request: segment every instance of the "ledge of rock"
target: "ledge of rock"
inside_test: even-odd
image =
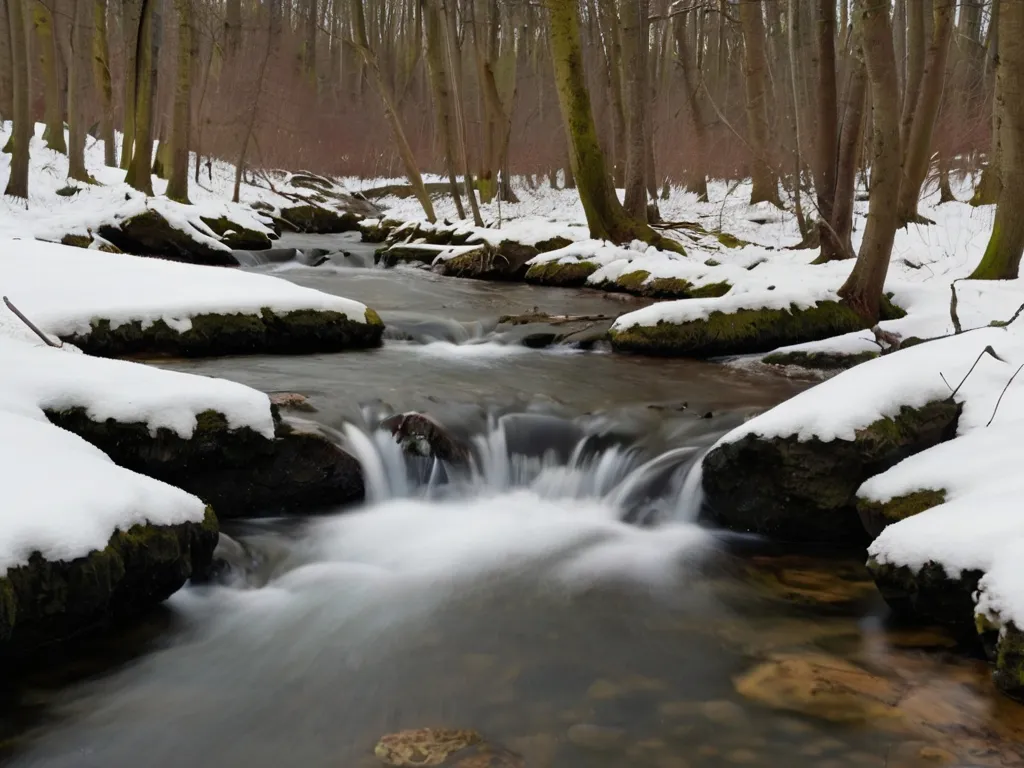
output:
[[[946,490],[924,489],[896,497],[884,503],[864,498],[857,497],[857,510],[863,524],[869,535],[873,538],[877,537],[887,526],[944,503],[946,499]]]
[[[822,301],[811,307],[802,310],[794,305],[788,309],[743,309],[727,313],[714,311],[705,319],[676,323],[661,321],[654,325],[637,325],[613,329],[611,338],[615,351],[665,356],[697,357],[701,358],[767,352],[779,347],[828,338],[863,329],[866,324],[853,310],[836,301]]]
[[[853,354],[822,352],[791,351],[772,353],[762,359],[763,363],[776,366],[792,366],[819,371],[839,371],[848,369],[860,364],[879,357],[879,353],[870,351]]]
[[[79,436],[104,451],[116,464],[191,492],[215,508],[220,518],[297,513],[360,501],[364,498],[363,476],[359,461],[318,433],[302,431],[277,420],[276,437],[271,440],[248,428],[230,429],[224,416],[211,410],[199,414],[194,434],[188,440],[163,427],[152,434],[147,424],[91,420],[83,407],[45,413],[51,422]]]
[[[614,281],[605,283],[602,287],[606,290],[623,292],[639,296],[661,299],[715,298],[723,296],[731,290],[731,284],[724,281],[697,286],[682,278],[664,277],[650,278],[650,273],[645,270],[636,270],[622,275]]]
[[[917,408],[903,407],[895,417],[879,420],[857,431],[855,439],[824,442],[816,439],[801,441],[795,437],[763,438],[753,434],[716,446],[703,461],[703,484],[712,517],[721,524],[734,530],[755,532],[790,540],[850,544],[864,544],[867,535],[857,512],[856,492],[864,481],[916,453],[954,437],[962,406],[944,399]]]
[[[280,218],[296,231],[313,234],[334,234],[355,231],[359,231],[359,222],[362,217],[357,214],[348,211],[340,212],[334,209],[312,203],[307,203],[281,209]]]
[[[230,246],[218,248],[191,235],[188,231],[172,226],[158,211],[148,210],[125,219],[117,225],[106,224],[98,228],[98,234],[124,252],[140,255],[158,256],[195,264],[215,266],[237,266],[238,262],[231,253]],[[223,231],[233,230],[239,239],[256,239],[259,233],[229,222]]]
[[[590,261],[580,260],[565,263],[554,261],[530,266],[524,277],[526,282],[535,284],[559,287],[583,287],[590,275],[597,271],[598,265]]]
[[[224,216],[216,218],[208,217],[201,217],[202,221],[220,238],[223,244],[232,250],[240,250],[257,251],[271,248],[272,242],[270,236],[263,232],[244,228]]]
[[[933,562],[926,563],[920,570],[916,571],[907,566],[879,562],[872,557],[867,564],[879,590],[892,609],[898,614],[948,626],[965,636],[973,635],[975,631],[975,593],[982,575],[979,570],[966,570],[957,577],[951,577],[941,565]]]
[[[136,320],[113,328],[108,320],[94,320],[88,333],[62,336],[62,340],[80,347],[87,354],[104,357],[159,356],[190,357],[248,354],[303,354],[335,352],[381,346],[384,326],[376,312],[368,308],[363,321],[351,319],[343,313],[319,310],[299,310],[278,314],[265,307],[260,314],[201,314],[191,318],[191,328],[185,331],[175,330],[162,320],[146,325]]]
[[[218,537],[217,519],[209,507],[203,522],[165,526],[136,525],[126,532],[116,530],[104,549],[70,561],[47,561],[36,552],[25,565],[10,569],[0,579],[0,655],[27,653],[98,627],[112,620],[138,615],[177,591],[190,578],[205,578],[210,570]]]

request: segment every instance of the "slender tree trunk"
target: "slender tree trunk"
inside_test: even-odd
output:
[[[623,60],[623,48],[620,22],[615,0],[598,0],[597,15],[601,35],[604,39],[604,51],[607,69],[608,94],[612,112],[613,136],[612,168],[615,185],[620,186],[625,183],[625,168],[627,160],[627,139],[628,133],[624,103],[622,76],[620,65]]]
[[[1001,128],[1002,110],[998,107],[1000,82],[998,78],[998,69],[1000,58],[1000,38],[999,33],[1002,4],[1001,0],[993,0],[985,70],[994,76],[992,118],[990,148],[980,181],[970,202],[971,206],[977,206],[995,204],[998,200],[1002,189],[1001,174]]]
[[[626,154],[625,195],[625,211],[639,222],[647,223],[647,197],[645,127],[648,100],[647,67],[648,34],[647,15],[647,3],[633,0],[623,0],[620,10],[622,46],[622,65],[626,107],[628,112]]]
[[[152,164],[152,150],[153,97],[156,89],[159,57],[160,22],[156,7],[160,0],[142,0],[137,38],[135,42],[135,129],[136,133],[132,159],[125,181],[134,188],[148,195],[153,195],[151,174]]]
[[[256,80],[256,92],[248,116],[239,151],[239,155],[236,163],[232,199],[236,203],[240,202],[240,190],[246,163],[249,146],[252,140],[259,113],[260,102],[263,90],[264,78],[271,55],[274,50],[275,30],[274,19],[272,15],[268,20],[266,44],[260,64]]]
[[[231,62],[240,50],[242,21],[241,14],[241,0],[227,0],[225,8],[224,36],[225,58]]]
[[[769,151],[769,129],[767,108],[768,90],[767,80],[768,66],[765,50],[765,33],[762,4],[760,0],[739,3],[739,13],[744,43],[746,109],[748,122],[748,140],[751,156],[753,188],[750,203],[754,204],[766,201],[781,207],[776,172],[772,166]]]
[[[91,0],[71,0],[72,8],[68,89],[69,159],[69,178],[86,183],[94,182],[86,170],[84,154],[86,132],[85,95],[85,88],[87,80],[89,49],[89,27],[88,23]]]
[[[317,35],[318,7],[317,0],[305,0],[306,10],[306,25],[305,38],[303,42],[303,61],[305,76],[315,85],[317,81]]]
[[[437,124],[443,145],[446,169],[449,177],[451,192],[460,219],[466,219],[466,214],[458,187],[456,170],[457,156],[456,134],[452,112],[450,77],[446,63],[446,55],[444,49],[444,33],[439,11],[430,0],[420,0],[422,10],[426,17],[425,31],[426,41],[426,58],[428,66],[429,81],[435,106]]]
[[[997,98],[995,108],[1001,115],[1000,123],[1001,157],[1001,186],[992,234],[981,262],[971,275],[971,279],[1014,279],[1018,277],[1021,259],[1024,252],[1024,216],[1020,215],[1024,207],[1024,2],[1002,2],[999,18],[1000,55],[997,73]]]
[[[836,33],[836,6],[834,0],[816,0],[816,49],[818,64],[817,93],[816,191],[819,220],[819,238],[821,245],[821,258],[826,261],[833,259],[840,255],[841,243],[836,242],[829,231],[832,222],[837,189],[838,145],[839,139],[835,41]]]
[[[12,119],[13,113],[13,73],[14,65],[11,48],[10,27],[6,2],[0,2],[0,120]]]
[[[45,122],[46,126],[43,137],[49,149],[67,154],[67,148],[65,136],[58,65],[59,61],[53,17],[49,8],[40,0],[34,0],[32,7],[32,18],[37,40],[39,60],[44,82]]]
[[[592,237],[622,243],[635,239],[679,251],[681,247],[662,238],[647,225],[629,217],[623,208],[611,184],[598,138],[585,77],[579,27],[579,12],[576,0],[544,0],[549,12],[549,35],[559,101],[570,142],[570,160]]]
[[[94,84],[99,101],[100,117],[100,138],[104,143],[104,164],[111,167],[116,166],[116,145],[114,133],[113,92],[107,31],[107,7],[106,0],[92,0],[93,14],[93,27],[92,50]]]
[[[195,45],[191,20],[193,11],[191,0],[174,0],[178,19],[178,43],[175,86],[172,119],[170,173],[166,194],[168,198],[183,203],[189,204],[188,187],[190,119],[192,80],[192,63]]]
[[[903,92],[901,126],[901,146],[908,147],[915,111],[917,106],[924,74],[926,49],[926,25],[924,0],[911,0],[907,4],[907,47],[906,84]]]
[[[376,56],[370,48],[366,30],[366,25],[362,0],[351,0],[351,10],[353,21],[353,44],[361,54],[384,109],[385,115],[393,132],[400,156],[411,184],[428,220],[434,222],[436,218],[430,197],[426,190],[423,180],[397,111],[394,100],[380,67]]]
[[[883,290],[898,222],[897,205],[901,180],[901,155],[898,88],[893,40],[888,8],[875,0],[857,0],[855,23],[859,25],[868,76],[871,84],[873,125],[873,158],[870,185],[869,213],[863,240],[853,271],[839,292],[841,298],[871,326],[878,321]]]
[[[688,168],[686,188],[697,195],[699,202],[708,202],[707,176],[704,170],[706,147],[706,121],[703,94],[703,87],[699,82],[699,70],[694,52],[690,50],[687,34],[687,25],[696,23],[696,10],[691,10],[676,19],[675,28],[676,40],[682,73],[683,85],[685,89],[692,122],[694,157]]]
[[[11,43],[12,72],[13,124],[10,171],[4,194],[27,200],[29,192],[28,180],[29,160],[29,146],[33,131],[33,122],[30,110],[30,83],[25,20],[25,3],[29,0],[6,0]]]
[[[120,168],[130,172],[135,140],[135,118],[137,63],[136,56],[138,45],[138,36],[141,17],[141,0],[125,0],[122,4],[123,46],[124,55],[123,134],[120,162]]]
[[[941,103],[946,71],[946,66],[956,7],[955,0],[936,0],[934,8],[933,36],[928,52],[917,105],[913,112],[909,141],[905,146],[903,173],[899,202],[899,215],[902,222],[926,223],[917,211],[921,188],[927,175],[932,149],[932,136]]]
[[[893,19],[894,44],[899,91],[902,99],[905,93],[906,87],[907,63],[907,28],[908,24],[907,5],[907,0],[895,0]],[[909,0],[919,3],[923,0]]]

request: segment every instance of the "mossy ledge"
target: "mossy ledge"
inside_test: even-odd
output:
[[[679,323],[660,322],[655,325],[631,327],[612,331],[611,338],[615,351],[665,356],[696,357],[700,358],[766,352],[785,346],[827,338],[863,329],[866,324],[852,309],[836,301],[822,301],[809,308],[801,309],[794,305],[787,309],[743,309],[728,313],[714,311],[708,318]]]
[[[1012,622],[1008,622],[1002,629],[999,635],[996,651],[994,679],[995,684],[1003,693],[1024,704],[1024,632]]]
[[[530,266],[524,277],[526,282],[541,285],[572,288],[584,286],[589,276],[598,270],[598,265],[592,262],[583,260],[569,263],[549,262]]]
[[[27,564],[8,570],[0,579],[0,659],[23,655],[101,627],[111,621],[138,615],[177,591],[189,578],[202,579],[209,574],[218,537],[217,519],[211,508],[207,508],[203,522],[163,526],[138,524],[127,531],[115,530],[105,548],[70,561],[47,561],[37,552],[31,555]]]
[[[664,299],[717,298],[729,292],[732,287],[730,283],[722,281],[701,285],[695,285],[689,281],[681,278],[661,277],[650,279],[650,273],[645,270],[637,270],[620,275],[616,280],[604,283],[602,287],[606,290],[614,292],[618,291],[644,297]]]
[[[878,562],[875,558],[870,558],[867,564],[879,590],[894,612],[902,616],[939,624],[949,627],[964,638],[973,638],[976,634],[974,594],[982,574],[979,570],[966,570],[957,578],[951,577],[940,563],[927,562],[918,572],[906,566]]]
[[[364,499],[363,473],[357,460],[318,433],[299,431],[277,420],[276,435],[272,440],[247,427],[231,430],[224,415],[211,410],[198,414],[194,435],[186,439],[163,427],[152,433],[144,422],[93,421],[84,408],[45,411],[50,421],[97,446],[119,465],[189,491],[213,506],[222,519],[245,516],[289,514],[316,511]]]
[[[820,371],[836,371],[845,370],[879,357],[879,353],[869,351],[853,354],[822,352],[793,351],[773,353],[768,355],[762,359],[763,363],[776,366],[791,366]]]
[[[884,418],[856,431],[854,440],[798,440],[795,436],[766,438],[751,434],[736,441],[719,445],[706,456],[703,463],[703,484],[710,516],[718,523],[733,530],[755,532],[786,540],[862,546],[868,538],[857,511],[855,494],[864,481],[910,456],[954,437],[962,406],[947,399],[915,408],[904,406],[894,418]]]
[[[96,233],[126,253],[148,256],[155,256],[195,264],[214,266],[237,266],[238,262],[228,248],[216,248],[200,238],[200,233],[191,226],[184,229],[173,226],[158,212],[148,209],[115,224],[103,224]],[[233,223],[230,228],[237,232],[249,230]]]
[[[857,498],[857,510],[863,525],[871,537],[876,537],[889,525],[946,502],[946,490],[921,489],[908,494],[896,497],[884,503],[861,498]]]
[[[80,347],[88,354],[105,357],[199,357],[250,354],[303,354],[336,352],[381,346],[384,326],[376,312],[368,308],[362,321],[352,320],[344,313],[316,310],[299,310],[278,314],[264,307],[258,314],[203,314],[192,317],[192,327],[182,333],[160,319],[147,326],[138,321],[122,324],[115,328],[105,319],[94,320],[88,333],[63,335],[62,340]]]

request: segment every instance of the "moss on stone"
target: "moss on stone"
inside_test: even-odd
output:
[[[953,629],[963,637],[972,637],[976,634],[974,597],[982,572],[977,570],[965,570],[956,578],[952,578],[939,563],[927,562],[921,569],[916,571],[908,567],[879,562],[873,557],[866,564],[879,590],[892,609],[898,614],[947,626]]]
[[[856,507],[856,492],[865,480],[892,467],[901,460],[955,436],[961,405],[942,399],[914,409],[905,405],[893,419],[881,419],[855,432],[854,440],[799,440],[796,436],[765,438],[751,434],[733,442],[723,443],[710,452],[703,461],[703,483],[711,516],[722,525],[737,531],[752,531],[789,540],[859,544],[868,540]]]
[[[766,352],[784,346],[827,338],[862,329],[866,324],[853,310],[838,302],[823,301],[805,310],[793,305],[789,310],[767,309],[742,309],[732,313],[713,312],[708,318],[680,323],[661,322],[652,326],[637,326],[611,331],[612,347],[617,351],[666,356],[696,357],[700,358]]]
[[[536,249],[541,253],[549,252],[568,247],[573,241],[563,237],[557,236],[555,237],[540,241],[535,244]]]
[[[445,275],[457,277],[493,281],[519,281],[524,279],[528,269],[527,262],[539,254],[536,248],[505,239],[496,247],[486,244],[481,244],[473,250],[438,263],[435,268]]]
[[[309,203],[281,209],[280,218],[297,231],[309,233],[324,234],[342,233],[359,230],[359,223],[362,217],[348,212],[340,212],[324,206]]]
[[[526,273],[525,278],[527,282],[543,285],[562,287],[581,287],[586,284],[587,278],[599,268],[597,264],[589,261],[578,261],[568,263],[548,262],[531,266]]]
[[[886,502],[879,502],[863,498],[857,498],[857,509],[864,527],[873,538],[878,536],[888,525],[897,522],[944,503],[946,499],[946,490],[921,489],[908,494],[896,497]]]
[[[711,267],[720,266],[722,263],[714,259],[708,259],[704,262],[705,266]]]
[[[90,235],[67,234],[62,237],[60,241],[63,245],[87,249],[91,246],[93,240]]]
[[[1009,622],[1000,632],[996,654],[996,667],[994,675],[994,681],[997,687],[1005,694],[1019,701],[1024,702],[1024,633],[1013,622]]]
[[[377,312],[371,308],[367,308],[364,314],[366,325],[384,327],[384,324]]]
[[[266,233],[244,227],[232,221],[225,216],[215,218],[211,217],[201,217],[202,221],[217,235],[226,246],[234,250],[262,250],[269,249],[272,245],[271,240]]]
[[[179,332],[160,319],[146,326],[138,320],[112,327],[109,320],[94,320],[88,333],[64,335],[61,339],[80,347],[89,354],[106,357],[153,357],[158,356],[197,357],[245,354],[305,354],[377,347],[382,343],[383,325],[376,316],[376,323],[351,320],[343,313],[320,310],[297,310],[279,315],[265,307],[260,314],[230,313],[211,313],[194,316],[190,330]]]
[[[696,286],[692,286],[689,290],[689,298],[717,298],[723,296],[729,292],[732,288],[731,284],[725,281],[712,283]],[[658,291],[659,280],[656,280],[652,282],[652,290]]]
[[[232,430],[223,414],[211,410],[199,413],[193,434],[186,439],[163,427],[153,431],[143,422],[94,421],[83,408],[45,411],[49,421],[77,435],[99,448],[119,465],[189,491],[213,506],[222,518],[268,514],[291,514],[362,500],[364,493],[361,468],[356,460],[318,433],[298,431],[279,423],[276,436],[270,439],[247,427]]]
[[[143,212],[122,221],[117,225],[103,225],[98,230],[98,234],[125,252],[140,255],[153,255],[191,263],[218,266],[237,266],[238,262],[229,251],[213,247],[194,236],[188,231],[172,226],[162,215],[148,208]]]
[[[642,292],[644,282],[650,277],[650,273],[645,270],[637,270],[621,275],[613,282],[614,287],[618,288],[627,292],[638,294]]]
[[[796,366],[814,370],[823,370],[827,371],[848,369],[860,364],[879,357],[879,353],[870,351],[854,354],[819,352],[791,351],[770,354],[762,359],[765,364],[781,366]]]
[[[732,249],[743,247],[750,244],[748,241],[745,241],[731,234],[724,232],[716,232],[716,238],[721,245],[727,248]]]

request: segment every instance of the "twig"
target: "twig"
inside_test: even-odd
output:
[[[998,399],[990,419],[985,426],[987,427],[991,425],[996,415],[1004,395],[1012,382],[1024,367],[1024,363],[1018,367],[1007,383],[1004,387]]]
[[[1011,325],[1021,314],[1024,310],[1024,304],[1022,304],[1016,311],[1010,319],[1006,321],[994,321],[991,323],[991,327],[1005,327]]]
[[[987,353],[1000,362],[1008,362],[1000,357],[995,352],[991,345],[984,348],[975,361],[956,389],[952,389],[942,373],[939,374],[946,386],[952,390],[950,399],[954,398],[957,393],[969,377],[983,356]]]
[[[50,347],[59,348],[63,347],[63,342],[55,343],[50,339],[33,323],[4,295],[3,301],[6,306],[31,330]]]
[[[951,319],[954,329],[954,335],[958,335],[963,332],[961,322],[958,313],[958,299],[955,284],[958,280],[953,280],[950,286],[951,288],[950,313]]]

